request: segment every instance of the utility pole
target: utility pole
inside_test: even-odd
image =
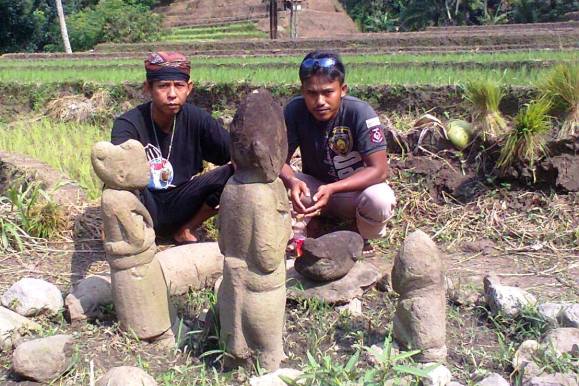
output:
[[[68,36],[67,28],[63,9],[62,2],[61,0],[55,0],[56,4],[59,21],[64,47],[67,54],[71,54],[72,52]]]
[[[293,39],[297,39],[298,35],[298,9],[302,7],[299,6],[299,2],[295,0],[291,0],[290,2],[291,6],[290,11],[290,38]]]
[[[270,17],[270,39],[275,40],[273,39],[277,39],[278,22],[277,1],[278,0],[270,0],[270,7],[269,11]]]

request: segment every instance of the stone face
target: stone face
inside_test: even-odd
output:
[[[140,368],[128,366],[121,366],[119,367],[111,368],[96,382],[96,386],[156,386],[157,382],[148,374]]]
[[[523,386],[577,386],[579,381],[577,374],[565,374],[558,373],[546,375],[536,376],[523,383]]]
[[[379,270],[373,264],[362,261],[357,261],[347,275],[338,280],[325,283],[321,283],[309,280],[305,278],[297,272],[293,266],[294,260],[288,260],[287,264],[288,268],[287,272],[288,284],[288,297],[293,299],[306,298],[313,298],[318,299],[330,304],[340,305],[349,303],[353,299],[362,296],[366,289],[374,285],[381,275]]]
[[[362,257],[363,239],[359,234],[349,231],[339,231],[324,235],[316,239],[310,238],[306,238],[303,245],[303,256],[296,259],[294,267],[298,273],[311,280],[322,282],[336,280],[346,275],[354,265],[355,261]]]
[[[226,357],[225,368],[241,365],[248,366],[258,360],[261,367],[273,371],[277,369],[284,355],[282,336],[285,315],[286,289],[285,249],[291,233],[291,219],[286,190],[278,176],[287,154],[287,139],[282,109],[266,90],[260,90],[249,95],[243,100],[231,126],[231,150],[232,160],[237,167],[235,172],[226,185],[221,196],[219,224],[219,246],[224,258],[223,280],[219,288],[218,306],[221,329],[220,334],[230,356]]]
[[[223,272],[223,267],[224,259],[221,253],[217,242],[211,242],[207,243],[200,243],[185,245],[167,249],[156,254],[161,265],[170,295],[181,295],[186,293],[190,290],[198,290],[212,287]]]
[[[42,326],[4,307],[0,307],[0,351],[6,350],[10,350],[14,344],[14,343],[20,336],[23,333],[27,330],[40,330]]]
[[[282,107],[274,100],[270,92],[264,89],[259,89],[248,95],[241,102],[230,127],[231,141],[231,157],[237,168],[235,172],[236,179],[245,183],[257,182],[262,183],[274,182],[277,178],[281,169],[287,158],[287,135]]]
[[[501,285],[497,277],[491,276],[485,276],[484,283],[485,298],[491,310],[495,314],[500,312],[507,316],[514,317],[518,316],[523,308],[526,307],[535,305],[537,301],[533,295],[522,289],[515,287]]]
[[[417,230],[409,235],[404,242],[400,251],[395,260],[392,275],[394,289],[400,296],[394,317],[393,326],[394,337],[403,350],[418,349],[422,352],[414,358],[421,362],[444,362],[447,354],[446,339],[446,320],[445,269],[438,249],[435,244],[424,232]]]
[[[274,372],[261,376],[257,377],[253,377],[249,380],[250,386],[286,386],[285,382],[281,380],[280,376],[282,376],[294,380],[300,376],[302,372],[298,370],[289,368],[280,368]]]
[[[69,369],[72,364],[73,345],[73,340],[72,336],[66,335],[56,335],[50,337],[32,340],[19,344],[13,354],[13,370],[20,376],[40,382],[48,382],[56,379]]]
[[[570,327],[579,328],[579,304],[570,304],[572,305],[567,305],[563,307],[558,315],[558,321],[562,327]]]
[[[76,283],[71,293],[66,296],[65,301],[66,306],[69,312],[71,321],[82,320],[98,317],[98,307],[113,303],[113,299],[111,285],[111,280],[110,276],[100,275],[92,275],[81,280]]]
[[[427,363],[423,366],[426,367],[433,365],[437,365],[433,370],[429,371],[428,376],[421,379],[423,386],[445,386],[452,380],[452,375],[449,369],[445,366],[434,363]]]
[[[41,279],[29,278],[23,278],[11,286],[2,296],[1,301],[4,306],[24,316],[32,316],[44,313],[53,315],[59,312],[63,307],[63,301],[62,294],[58,288],[52,284]]]
[[[481,381],[476,383],[475,386],[509,386],[509,382],[503,378],[503,377],[498,374],[494,373],[491,373],[482,380]]]
[[[144,188],[149,180],[149,168],[144,149],[140,143],[132,139],[116,147],[108,142],[99,142],[93,148],[91,160],[96,173],[105,184],[101,204],[104,229],[104,248],[111,270],[111,280],[114,305],[121,328],[126,331],[132,331],[138,338],[147,340],[158,338],[165,340],[170,332],[172,321],[172,311],[169,304],[167,286],[158,260],[155,256],[156,249],[153,222],[147,210],[134,193],[128,190]]]
[[[570,353],[579,356],[579,328],[560,328],[551,330],[543,337],[542,342],[543,347],[546,349],[552,348],[556,353]]]

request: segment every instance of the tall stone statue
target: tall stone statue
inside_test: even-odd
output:
[[[282,339],[286,298],[285,276],[285,250],[291,231],[291,223],[287,194],[282,182],[278,177],[287,155],[287,137],[282,109],[267,90],[259,90],[247,96],[242,102],[231,125],[231,156],[237,169],[226,185],[221,196],[219,222],[219,246],[225,258],[223,279],[218,296],[218,306],[221,328],[221,337],[231,358],[226,359],[225,367],[246,366],[258,361],[261,367],[272,371],[277,369],[284,355]]]
[[[415,358],[421,362],[444,362],[447,356],[446,335],[446,306],[444,262],[436,245],[423,231],[416,230],[405,239],[402,248],[395,259],[392,276],[394,290],[400,295],[393,323],[393,336],[403,349],[422,350]]]
[[[164,339],[174,339],[171,329],[171,314],[166,283],[159,263],[156,256],[155,234],[151,217],[136,195],[136,191],[145,187],[149,179],[149,167],[143,146],[138,141],[130,140],[117,146],[107,142],[99,142],[93,148],[91,157],[94,170],[105,185],[102,195],[102,202],[101,206],[104,224],[105,252],[111,271],[111,281],[115,308],[122,330],[133,332],[138,338],[145,340]]]

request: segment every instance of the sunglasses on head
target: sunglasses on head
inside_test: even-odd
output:
[[[302,76],[306,76],[310,75],[314,73],[319,69],[323,69],[328,70],[332,69],[336,66],[337,62],[334,58],[320,58],[316,59],[310,58],[305,60],[304,60],[300,66],[300,73]]]

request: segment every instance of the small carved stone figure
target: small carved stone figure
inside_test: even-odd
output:
[[[284,355],[282,339],[286,298],[286,286],[285,249],[292,230],[286,189],[278,176],[287,155],[287,139],[282,109],[267,90],[259,90],[247,96],[242,102],[231,125],[232,158],[237,169],[226,185],[220,200],[219,237],[219,246],[225,258],[223,281],[219,289],[218,304],[222,339],[226,345],[226,350],[233,358],[226,359],[225,367],[252,365],[256,359],[262,368],[272,371],[277,369]]]
[[[117,146],[107,142],[99,142],[93,148],[91,157],[94,170],[105,185],[102,195],[101,207],[104,225],[105,251],[111,270],[111,277],[114,305],[122,330],[133,332],[138,338],[146,340],[161,339],[172,339],[171,316],[166,283],[159,263],[156,257],[155,234],[151,217],[134,192],[145,187],[149,179],[149,167],[143,146],[138,141],[129,140]]]
[[[405,239],[402,247],[395,260],[392,274],[393,288],[400,296],[396,310],[393,325],[394,338],[404,350],[422,350],[415,358],[421,362],[444,362],[447,356],[446,337],[446,307],[444,271],[443,263],[438,249],[434,242],[422,231],[416,230]]]

